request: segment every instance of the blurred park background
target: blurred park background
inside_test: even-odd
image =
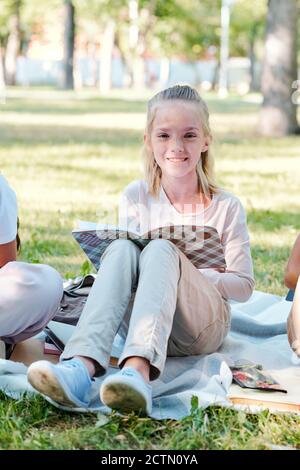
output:
[[[271,135],[281,135],[297,132],[296,107],[299,96],[298,67],[298,50],[299,43],[298,26],[299,0],[189,0],[0,0],[0,87],[3,102],[6,97],[5,86],[18,86],[50,85],[64,89],[98,89],[100,93],[107,94],[113,89],[128,89],[137,93],[147,89],[153,90],[167,87],[179,82],[187,82],[204,92],[217,90],[219,98],[225,98],[230,91],[242,96],[254,91],[262,93],[263,103],[260,126],[261,133]],[[261,100],[260,96],[252,99]]]
[[[52,263],[65,277],[74,276],[92,269],[70,235],[77,219],[95,220],[117,206],[120,193],[126,184],[142,175],[140,152],[145,121],[146,100],[159,89],[180,82],[189,83],[197,88],[208,102],[214,136],[214,148],[218,184],[239,195],[247,210],[258,289],[284,294],[282,274],[292,243],[300,227],[299,213],[300,149],[297,116],[299,98],[298,75],[298,0],[234,0],[0,0],[1,81],[2,85],[0,112],[0,153],[1,171],[17,192],[19,202],[23,247],[21,257],[27,261]]]
[[[122,190],[131,180],[142,177],[141,148],[145,121],[146,101],[159,89],[180,82],[189,83],[197,88],[208,103],[214,137],[213,149],[216,161],[217,183],[240,197],[247,211],[257,289],[285,296],[283,272],[292,245],[300,228],[300,199],[299,78],[299,0],[73,0],[0,0],[0,169],[17,193],[20,212],[22,246],[21,259],[33,262],[46,262],[57,268],[64,277],[73,277],[90,271],[91,267],[72,238],[71,231],[78,219],[94,221],[117,205]],[[181,422],[164,423],[117,416],[104,428],[92,417],[64,415],[39,399],[26,402],[0,401],[0,448],[163,448],[191,449],[196,448],[269,448],[279,444],[300,447],[299,418],[271,416],[268,412],[254,415],[221,409],[198,410]]]

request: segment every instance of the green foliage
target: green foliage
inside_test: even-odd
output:
[[[142,37],[147,30],[145,38],[148,51],[159,55],[163,54],[168,55],[172,54],[184,56],[192,60],[205,56],[208,47],[212,45],[218,47],[220,42],[220,20],[221,0],[179,0],[138,0],[140,16],[137,23]],[[236,0],[232,9],[231,28],[231,45],[233,54],[247,55],[250,41],[253,35],[258,39],[262,38],[266,11],[266,0],[256,0],[250,3],[245,0]],[[127,0],[120,0],[113,2],[106,0],[73,0],[77,10],[78,21],[83,29],[88,28],[93,22],[95,30],[96,23],[100,31],[108,17],[112,17],[116,22],[119,45],[126,54],[128,47],[128,29],[130,24]]]
[[[96,20],[103,19],[108,16],[116,16],[120,10],[128,5],[128,0],[114,0],[113,2],[109,0],[73,0],[73,3],[77,11],[78,16],[83,16],[95,19]]]
[[[17,5],[19,6],[20,12],[20,24],[22,37],[22,41],[27,41],[33,32],[42,32],[44,24],[52,24],[55,29],[57,20],[62,3],[62,0],[1,0],[0,19],[0,45],[5,43],[6,40],[9,33],[10,23],[10,17],[15,13]]]
[[[265,27],[265,21],[267,10],[267,0],[254,0],[250,2],[246,0],[236,0],[232,9],[230,35],[231,43],[230,43],[232,55],[245,56],[249,55],[249,49],[251,41],[255,42],[263,40]]]
[[[85,276],[94,271],[94,268],[93,268],[91,263],[87,260],[85,260],[82,264],[80,270],[80,274],[81,276]]]
[[[32,33],[37,33],[42,35],[45,25],[50,25],[54,32],[58,26],[59,27],[62,20],[61,11],[62,13],[63,0],[22,0],[23,4],[21,12],[21,23],[24,34],[27,40],[30,39]]]
[[[187,0],[180,1],[171,1],[158,5],[157,12],[158,20],[156,26],[156,35],[160,39],[159,46],[167,55],[172,54],[182,54],[193,60],[205,55],[207,48],[212,45],[218,46],[220,38],[220,0],[209,1]]]
[[[9,33],[9,22],[10,16],[14,14],[18,6],[22,5],[22,0],[1,0],[0,19],[0,46],[4,44]]]
[[[205,57],[208,47],[212,45],[218,48],[220,41],[220,16],[221,0],[138,0],[139,16],[137,23],[140,31],[140,37],[145,43],[148,52],[158,55],[182,55],[190,60],[194,60]],[[92,43],[102,33],[108,18],[113,18],[116,24],[116,31],[118,43],[125,57],[129,52],[128,38],[130,23],[128,4],[128,0],[73,0],[76,12],[77,31],[85,33]],[[4,43],[9,31],[9,18],[14,9],[16,2],[21,2],[21,25],[23,41],[27,42],[33,32],[41,34],[46,24],[55,30],[62,26],[62,10],[63,0],[1,0],[0,21],[0,41]],[[267,5],[267,0],[256,0],[252,2],[245,0],[236,0],[232,8],[231,23],[231,54],[248,56],[250,41],[262,41]]]

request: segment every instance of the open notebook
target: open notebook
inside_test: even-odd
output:
[[[124,229],[116,226],[105,224],[95,224],[87,222],[80,222],[79,228],[72,231],[73,236],[98,271],[101,257],[107,247],[116,239],[129,239],[142,250],[151,240],[160,239],[165,239],[170,241],[176,245],[191,261],[196,268],[214,268],[224,272],[226,265],[223,248],[217,230],[213,227],[208,226],[182,225],[174,225],[159,227],[145,233],[140,233]]]

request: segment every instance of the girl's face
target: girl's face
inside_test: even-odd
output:
[[[201,157],[201,152],[208,150],[210,138],[204,136],[202,125],[196,104],[184,101],[170,101],[159,104],[152,125],[150,136],[146,135],[145,138],[146,144],[153,153],[154,157],[164,176],[178,177],[195,176],[196,166]]]

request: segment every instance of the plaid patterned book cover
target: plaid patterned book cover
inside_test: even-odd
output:
[[[97,270],[99,269],[101,256],[112,241],[116,239],[129,239],[142,249],[152,240],[157,239],[167,239],[176,245],[191,261],[196,268],[214,268],[225,272],[226,265],[223,248],[217,231],[215,228],[207,226],[202,227],[192,226],[169,226],[155,229],[141,235],[131,232],[117,229],[91,230],[75,230],[71,233],[75,239]]]

